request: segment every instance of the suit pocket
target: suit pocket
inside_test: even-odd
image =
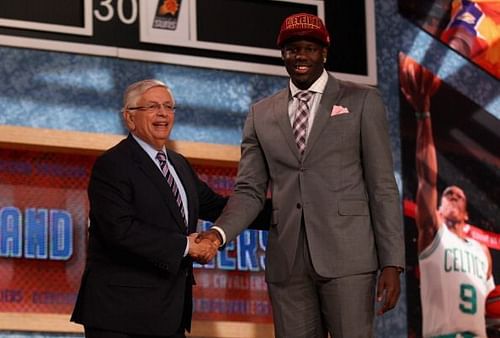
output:
[[[343,113],[345,114],[340,114],[333,116],[330,117],[330,119],[333,123],[333,121],[338,122],[346,120],[348,120],[352,119],[354,115],[351,113]]]
[[[344,216],[353,215],[362,215],[364,216],[369,214],[369,210],[367,201],[363,200],[341,200],[338,204],[338,211],[340,215],[346,215]]]

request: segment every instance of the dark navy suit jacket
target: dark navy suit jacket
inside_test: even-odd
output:
[[[152,335],[173,335],[181,326],[190,329],[192,306],[192,264],[190,259],[183,257],[186,246],[186,234],[195,231],[198,218],[214,221],[223,209],[226,199],[218,195],[199,179],[186,159],[175,151],[167,150],[169,162],[174,166],[186,192],[188,202],[189,230],[184,224],[170,188],[156,165],[130,134],[129,136],[97,159],[93,168],[88,189],[90,205],[90,220],[87,261],[74,311],[71,320],[89,327],[135,334]]]

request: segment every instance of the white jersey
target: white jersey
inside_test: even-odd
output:
[[[477,241],[471,239],[463,240],[448,229],[446,225],[442,225],[431,244],[419,254],[421,297],[423,320],[423,337],[430,337],[442,336],[451,337],[477,337],[486,338],[485,309],[485,300],[489,293],[494,287],[493,277],[487,278],[488,264],[488,258],[481,246]]]

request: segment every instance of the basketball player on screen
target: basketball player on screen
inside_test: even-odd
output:
[[[485,309],[485,301],[489,293],[494,287],[491,256],[487,247],[472,239],[466,237],[464,230],[468,220],[467,200],[463,190],[456,186],[448,186],[442,194],[440,204],[436,210],[438,204],[437,177],[438,170],[436,152],[434,144],[430,114],[430,97],[436,92],[441,80],[409,58],[400,55],[400,83],[403,94],[416,111],[417,125],[416,148],[416,168],[418,180],[416,199],[416,224],[418,232],[418,240],[417,244],[419,257],[421,296],[424,337],[479,337],[486,338]]]

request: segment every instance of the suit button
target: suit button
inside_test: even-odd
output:
[[[296,206],[297,209],[301,209],[301,204],[299,203],[297,203]]]

